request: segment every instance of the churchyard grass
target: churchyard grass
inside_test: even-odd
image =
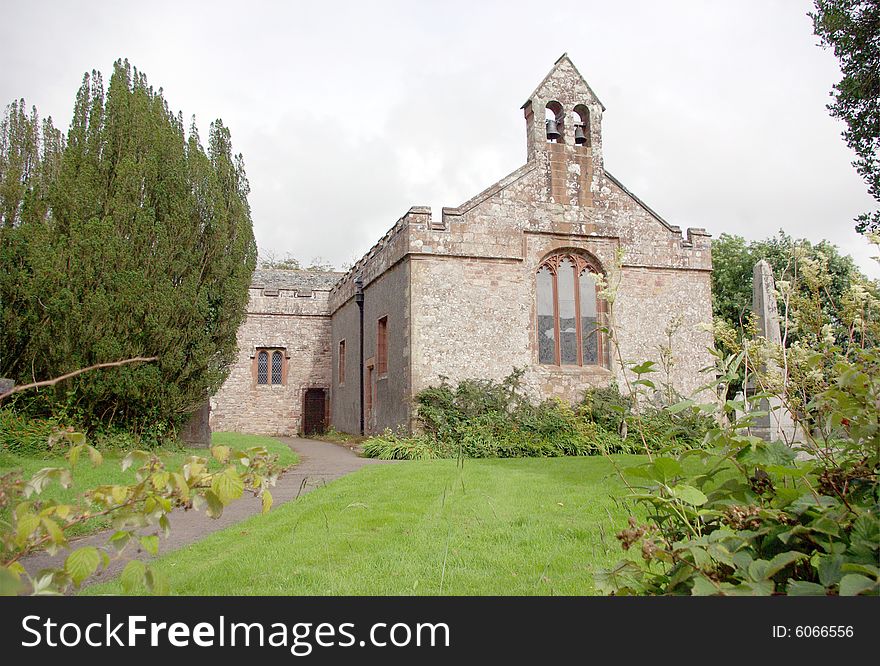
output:
[[[72,486],[66,489],[54,483],[47,487],[40,495],[41,500],[53,499],[63,503],[77,502],[83,491],[101,485],[130,484],[136,481],[134,472],[136,465],[123,472],[121,463],[127,451],[103,451],[104,463],[94,468],[84,454],[74,469]],[[279,455],[278,464],[286,468],[298,462],[298,457],[286,444],[269,437],[232,433],[218,432],[212,434],[212,444],[229,446],[236,449],[244,449],[256,446],[264,446],[271,454]],[[40,469],[48,467],[70,467],[67,459],[62,456],[48,458],[15,454],[8,451],[0,451],[0,475],[19,469],[26,480]],[[194,455],[210,458],[210,452],[203,448],[182,448],[171,450],[155,450],[164,459],[167,469],[179,469],[187,457]],[[87,534],[109,526],[109,518],[91,519],[69,530],[72,536]],[[218,468],[220,464],[211,459],[209,468]]]
[[[616,455],[609,458],[591,457],[464,460],[462,467],[456,460],[411,461],[369,466],[264,514],[244,521],[158,559],[154,564],[168,577],[173,595],[573,595],[596,594],[591,572],[614,565],[624,555],[614,534],[625,527],[629,513],[616,499],[627,492],[611,461],[624,468],[644,461],[643,456]],[[116,581],[85,588],[84,594],[120,594],[122,589]]]

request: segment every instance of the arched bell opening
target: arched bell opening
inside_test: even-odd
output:
[[[589,112],[588,108],[582,104],[575,106],[572,115],[574,126],[574,141],[576,145],[581,145],[590,146],[590,135]]]
[[[556,101],[549,101],[545,107],[545,128],[547,141],[553,143],[564,143],[564,112],[561,104]]]

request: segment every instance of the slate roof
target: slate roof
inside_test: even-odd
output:
[[[262,269],[258,268],[254,272],[251,282],[251,288],[263,288],[292,290],[296,289],[317,290],[329,290],[339,280],[343,273],[318,271],[270,269]]]

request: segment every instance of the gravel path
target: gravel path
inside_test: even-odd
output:
[[[321,441],[298,438],[277,438],[292,448],[300,456],[300,463],[282,475],[271,490],[273,498],[273,511],[278,506],[314,489],[368,465],[385,463],[378,460],[359,457],[343,446]],[[261,512],[261,500],[248,496],[235,501],[225,508],[221,517],[214,520],[207,517],[204,511],[191,511],[175,510],[170,516],[171,532],[168,538],[160,537],[159,554],[165,554]],[[147,560],[152,556],[129,543],[122,557],[112,561],[109,567],[88,580],[87,584],[106,581],[119,573],[128,561],[135,558]],[[21,561],[31,575],[46,567],[61,566],[68,553],[66,549],[53,556],[44,553],[37,553]],[[73,547],[105,544],[113,531],[107,530],[70,542]]]

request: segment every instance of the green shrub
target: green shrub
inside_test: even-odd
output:
[[[366,456],[385,460],[419,460],[432,459],[437,457],[428,440],[418,437],[400,437],[387,430],[382,435],[371,438],[365,442],[363,449]]]
[[[617,384],[613,382],[606,387],[591,388],[586,391],[580,406],[580,410],[584,417],[607,431],[619,432],[622,422],[632,414],[633,401],[632,397],[621,394]]]
[[[416,396],[417,417],[423,434],[416,437],[393,436],[388,433],[368,440],[364,447],[364,455],[389,459],[440,458],[544,457],[644,452],[644,445],[640,439],[622,431],[621,424],[633,419],[632,400],[622,395],[616,386],[590,390],[576,409],[557,398],[534,404],[520,391],[521,370],[516,370],[502,381],[468,379],[453,387],[444,380],[439,386],[426,388]],[[657,451],[696,446],[702,441],[711,418],[667,414],[662,409],[642,411],[649,448]]]
[[[40,457],[52,454],[51,440],[53,435],[61,428],[60,422],[55,418],[34,419],[18,413],[9,408],[1,408],[0,413],[0,452],[5,452]]]

